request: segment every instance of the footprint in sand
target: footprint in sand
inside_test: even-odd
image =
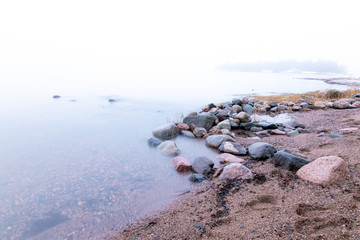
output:
[[[270,195],[260,195],[255,199],[245,204],[245,206],[247,206],[255,210],[264,210],[269,208],[273,206],[277,203],[277,197]]]
[[[302,203],[297,205],[296,211],[297,215],[303,217],[303,218],[295,222],[295,228],[297,232],[305,234],[316,234],[320,230],[329,228],[333,229],[339,226],[345,226],[345,228],[349,230],[352,228],[353,222],[352,220],[339,215],[334,215],[330,209],[325,207],[307,204]]]

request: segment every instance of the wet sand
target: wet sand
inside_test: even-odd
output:
[[[305,112],[296,112],[289,114],[294,120],[303,123],[310,132],[291,137],[274,135],[257,140],[245,138],[240,129],[236,131],[236,140],[245,147],[259,141],[271,143],[279,150],[286,149],[311,161],[323,156],[333,155],[338,156],[347,162],[350,173],[350,177],[342,182],[326,187],[319,186],[308,183],[300,179],[292,172],[274,167],[272,158],[263,162],[253,161],[247,156],[245,165],[251,169],[256,177],[250,181],[239,180],[223,182],[218,179],[203,183],[189,193],[182,196],[169,207],[137,223],[127,226],[120,232],[109,239],[360,239],[360,177],[360,131],[346,134],[341,138],[317,137],[317,132],[327,130],[328,134],[347,127],[360,127],[360,109],[351,109],[341,110],[329,109]]]

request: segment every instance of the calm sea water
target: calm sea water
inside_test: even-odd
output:
[[[235,97],[254,94],[294,93],[333,88],[345,89],[345,86],[331,86],[319,81],[299,80],[298,77],[319,77],[314,75],[253,73],[196,72],[180,73],[128,72],[107,75],[77,76],[66,78],[42,75],[35,77],[2,79],[0,93],[0,239],[102,239],[125,225],[164,207],[174,199],[178,193],[189,189],[193,186],[188,180],[189,175],[178,174],[172,167],[171,157],[162,155],[157,151],[148,147],[146,142],[154,128],[191,111],[198,111],[202,105],[212,102],[228,101]],[[178,137],[175,141],[182,151],[181,155],[192,160],[196,157],[205,155],[215,160],[216,151],[206,148],[203,140],[194,140]],[[117,98],[119,102],[109,103],[108,98]],[[62,95],[59,99],[52,99],[53,94]]]

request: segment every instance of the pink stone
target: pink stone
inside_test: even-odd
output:
[[[183,123],[179,123],[181,124],[177,124],[177,127],[179,131],[186,131],[190,129],[190,128],[187,124]]]
[[[245,163],[245,160],[239,157],[237,157],[231,154],[227,153],[221,153],[216,156],[216,158],[223,159],[221,160],[225,163]]]
[[[243,105],[244,104],[248,104],[248,98],[247,97],[243,97],[241,101]]]
[[[360,101],[355,101],[357,102],[353,103],[353,105],[359,108],[360,108]]]
[[[191,165],[189,161],[189,160],[186,159],[182,157],[177,157],[173,158],[173,165],[176,170],[180,172],[184,172],[191,171]]]
[[[341,134],[347,134],[356,132],[360,129],[358,128],[346,128],[339,130],[343,133]]]
[[[271,134],[276,135],[285,135],[286,133],[285,132],[278,129],[273,129],[275,130],[271,130]]]
[[[231,163],[225,167],[222,173],[219,178],[223,180],[230,179],[240,178],[243,179],[252,179],[253,177],[253,175],[250,169],[249,169],[240,163]]]
[[[210,108],[208,105],[206,105],[202,107],[202,111],[207,112],[211,109]]]
[[[319,158],[312,162],[300,168],[296,173],[298,177],[304,180],[317,185],[327,186],[340,181],[349,176],[349,171],[346,164],[344,160],[336,156],[325,156]]]
[[[194,130],[196,127],[192,122],[189,126],[191,131],[195,131]]]

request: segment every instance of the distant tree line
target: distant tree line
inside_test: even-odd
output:
[[[278,73],[285,72],[306,72],[329,73],[346,73],[346,69],[344,66],[340,65],[336,62],[332,61],[325,61],[325,60],[313,62],[314,61],[306,61],[286,60],[275,62],[264,62],[248,63],[226,64],[219,65],[217,68],[220,70],[226,71],[249,72],[265,72],[265,71]]]

